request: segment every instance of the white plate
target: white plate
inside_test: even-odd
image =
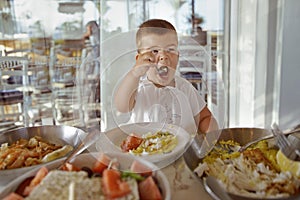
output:
[[[163,172],[159,171],[157,166],[152,163],[142,159],[138,159],[130,155],[123,154],[117,153],[108,152],[105,154],[111,158],[116,158],[120,164],[120,170],[127,170],[130,168],[132,161],[136,160],[153,170],[153,174],[156,179],[161,190],[162,194],[164,200],[171,200],[171,192],[170,185],[167,178]],[[88,167],[92,167],[96,159],[100,154],[102,152],[93,152],[91,153],[84,153],[79,155],[74,159],[73,159],[71,163],[80,168],[84,166]],[[9,194],[17,189],[20,183],[26,179],[26,178],[34,176],[39,169],[39,168],[28,172],[22,176],[9,183],[0,193],[0,199],[2,199]],[[54,169],[62,163],[63,159],[61,159],[45,165],[49,170]]]
[[[176,160],[183,154],[190,144],[192,138],[191,135],[182,128],[178,126],[170,124],[159,123],[155,122],[147,122],[143,123],[137,123],[122,125],[118,127],[106,132],[107,137],[103,137],[96,142],[96,148],[98,151],[109,152],[117,152],[127,154],[131,154],[127,152],[122,152],[120,145],[125,138],[132,133],[134,133],[139,136],[149,133],[155,133],[159,131],[168,132],[177,136],[178,143],[174,149],[169,153],[160,154],[142,155],[134,155],[137,157],[141,157],[144,159],[153,163],[159,167],[164,167],[172,163]]]

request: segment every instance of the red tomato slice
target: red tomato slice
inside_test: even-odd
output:
[[[29,177],[25,179],[25,180],[21,182],[15,192],[16,194],[23,195],[26,188],[27,187],[31,184],[30,183],[34,177],[34,176],[30,177]]]
[[[80,169],[74,165],[70,163],[66,163],[62,166],[61,170],[68,171],[80,171]]]
[[[137,136],[133,135],[129,135],[121,144],[120,146],[123,152],[129,152],[127,151],[135,149],[143,142],[143,138],[141,138]]]
[[[136,160],[135,159],[132,163],[130,170],[133,172],[140,174],[143,176],[151,176],[152,174],[152,169],[148,167]]]
[[[105,169],[109,166],[112,160],[111,158],[106,155],[102,153],[96,161],[92,169],[92,170],[94,173],[98,173],[102,174]],[[111,168],[116,169],[118,169],[118,163],[115,162],[111,164]]]
[[[146,178],[146,179],[139,183],[138,188],[139,188],[140,200],[162,200],[162,196],[160,191],[154,180],[152,176],[150,176]]]
[[[121,174],[119,171],[112,169],[105,169],[103,172],[102,181],[103,187],[103,191],[106,197],[109,199],[117,198],[122,197],[130,193],[131,191],[130,187],[127,182],[121,180]]]
[[[14,193],[10,193],[9,195],[3,198],[3,200],[23,200],[24,198],[18,194]]]
[[[30,192],[35,188],[33,187],[36,187],[48,173],[48,169],[45,167],[41,167],[35,176],[31,181],[29,185],[29,186],[26,187],[23,194],[24,196],[28,196]]]

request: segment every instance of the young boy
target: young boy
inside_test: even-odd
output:
[[[151,19],[141,24],[136,34],[136,43],[138,50],[136,57],[136,63],[120,83],[116,91],[114,98],[114,102],[117,110],[124,113],[131,112],[131,118],[132,122],[147,122],[151,121],[175,124],[182,127],[191,134],[200,133],[205,133],[219,128],[215,119],[197,90],[193,87],[191,83],[175,74],[179,58],[178,45],[178,38],[177,33],[172,24],[167,21],[159,19]]]

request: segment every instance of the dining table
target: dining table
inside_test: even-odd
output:
[[[185,162],[183,156],[181,157],[171,164],[161,169],[168,179],[171,189],[171,199],[174,200],[181,200],[185,199],[192,200],[200,200],[198,199],[205,200],[213,200],[213,199],[206,191],[202,182],[196,176],[188,167]]]
[[[167,164],[163,164],[159,166],[159,170],[163,172],[167,178],[170,185],[171,195],[171,200],[184,200],[182,199],[194,200],[198,199],[205,200],[214,200],[205,190],[203,182],[198,178],[196,174],[192,172],[192,171],[185,162],[184,155],[183,153],[180,157],[171,163]],[[96,152],[100,150],[96,146],[95,142],[89,148],[84,151],[85,153],[90,152]],[[0,176],[0,193],[6,186],[8,182],[4,180],[3,181]],[[52,125],[53,121],[48,124],[44,122],[43,125]]]

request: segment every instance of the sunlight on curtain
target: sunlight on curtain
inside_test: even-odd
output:
[[[232,3],[231,23],[232,27],[231,32],[231,51],[230,86],[231,84],[230,91],[230,127],[239,126],[251,127],[254,126],[262,126],[264,121],[264,111],[257,111],[257,103],[264,103],[264,93],[265,83],[262,81],[266,72],[264,63],[266,62],[266,56],[259,56],[266,54],[267,44],[267,19],[267,15],[261,13],[260,4],[258,0],[251,0],[253,1],[243,0],[239,1],[233,0]],[[258,90],[261,94],[257,94]],[[259,84],[258,89],[256,84]],[[268,8],[265,5],[264,8]]]
[[[278,6],[277,1],[241,0],[233,0],[231,7],[231,32],[230,73],[229,109],[230,127],[255,127],[268,128],[275,118],[273,113],[278,111],[275,105],[278,98],[277,94],[278,86],[274,85],[281,79],[277,76],[275,76],[278,66],[275,65],[278,56],[282,52],[279,52],[280,46],[277,41],[279,33],[278,29],[281,25],[278,19],[279,12],[282,8]]]

